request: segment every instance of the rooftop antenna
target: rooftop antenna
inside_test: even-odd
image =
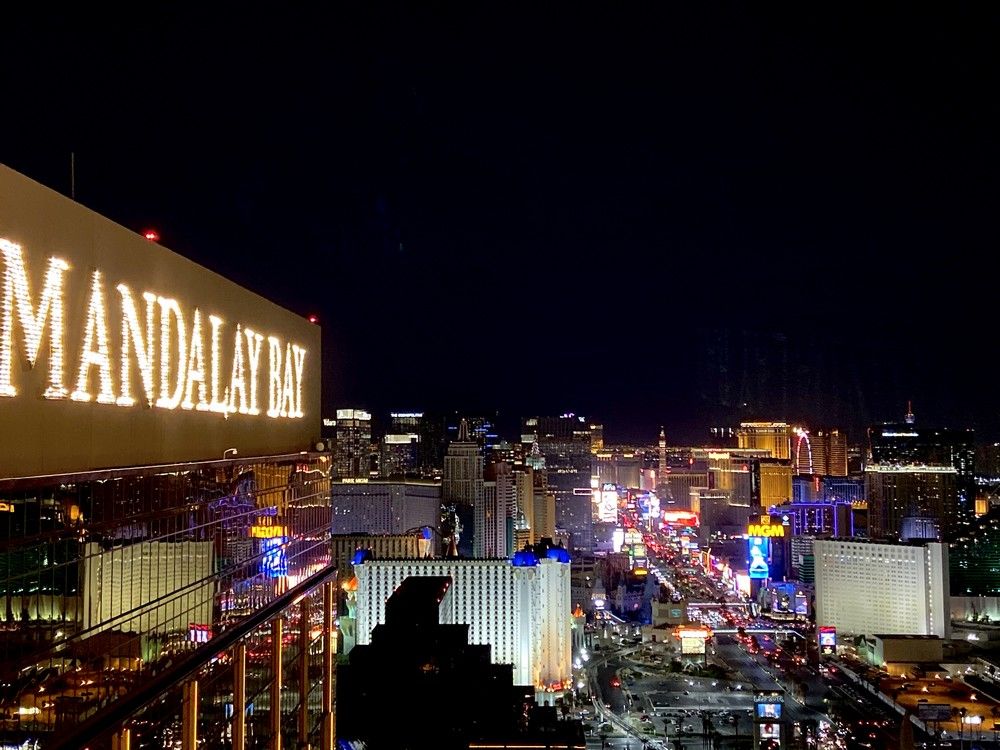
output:
[[[71,199],[75,200],[75,152],[71,151],[70,158],[70,170],[71,192]]]
[[[915,416],[912,409],[912,401],[908,399],[907,406],[907,411],[905,417],[905,423],[911,425],[915,423]]]

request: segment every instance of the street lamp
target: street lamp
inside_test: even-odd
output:
[[[230,452],[231,452],[234,457],[238,454],[237,448],[233,447],[235,448],[229,448],[224,451],[222,458],[225,459],[227,458]]]

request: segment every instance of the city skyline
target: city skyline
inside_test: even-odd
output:
[[[17,116],[0,124],[0,161],[139,231],[155,228],[164,244],[305,316],[317,313],[324,332],[324,406],[363,401],[376,411],[407,403],[427,410],[499,408],[502,412],[600,414],[610,433],[632,441],[670,423],[691,434],[718,420],[770,416],[858,428],[894,418],[909,398],[925,423],[998,430],[1000,406],[987,369],[974,366],[988,320],[992,254],[983,252],[993,225],[983,197],[997,191],[991,103],[982,94],[997,82],[986,10],[980,23],[948,8],[929,16],[867,8],[864,14],[664,7],[648,14],[578,17],[539,13],[530,20],[469,8],[443,15],[417,8],[383,16],[368,8],[337,11],[331,18],[244,13],[237,32],[229,15],[205,13],[192,25],[182,12],[95,30],[88,15],[13,21],[8,56],[47,63],[0,72]],[[518,349],[541,358],[525,369]],[[267,38],[268,55],[256,54],[259,38]]]
[[[572,748],[578,750],[860,750],[921,747],[1000,748],[1000,397],[992,370],[994,194],[1000,194],[996,129],[1000,9],[989,7],[580,6],[371,4],[94,9],[5,14],[0,162],[0,748],[131,750]]]

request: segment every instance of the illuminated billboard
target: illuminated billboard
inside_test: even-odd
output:
[[[798,615],[809,615],[809,600],[806,594],[801,591],[797,591],[795,595],[794,613]]]
[[[780,724],[774,723],[764,723],[759,725],[759,738],[762,740],[780,740],[781,736],[781,728]]]
[[[819,646],[821,655],[834,655],[836,651],[837,640],[836,635],[836,628],[831,626],[820,626],[818,630]]]
[[[617,491],[614,486],[605,484],[602,489],[593,491],[594,501],[597,506],[597,516],[600,521],[613,523],[618,521],[618,512],[619,496]]]
[[[624,543],[625,533],[621,527],[616,527],[612,533],[612,546],[613,552],[617,553],[621,552]]]
[[[747,540],[748,552],[748,574],[750,579],[767,579],[769,575],[770,543],[770,538],[766,537],[751,537]]]
[[[761,702],[756,704],[757,714],[758,718],[767,719],[780,719],[782,711],[782,704],[775,702]]]
[[[642,562],[647,560],[646,544],[638,543],[630,546],[628,554],[633,563]]]
[[[672,511],[668,510],[663,512],[663,520],[665,524],[693,527],[699,526],[699,517],[697,513],[688,511]]]
[[[232,447],[242,456],[297,452],[308,448],[320,429],[320,330],[308,321],[0,165],[0,417],[6,429],[0,432],[0,478],[219,458]]]
[[[926,722],[946,722],[952,720],[952,708],[950,704],[924,703],[918,703],[917,708],[917,715],[920,720]]]
[[[657,518],[660,514],[660,502],[658,497],[653,491],[648,491],[638,496],[638,506],[641,514],[644,519]]]
[[[749,597],[751,594],[751,587],[750,578],[748,575],[740,573],[735,573],[736,589],[739,593]]]
[[[781,694],[773,693],[762,693],[755,695],[755,722],[754,727],[756,737],[760,740],[781,740],[781,724],[783,709]]]
[[[675,630],[675,636],[681,641],[681,651],[682,655],[704,655],[706,652],[706,641],[710,638],[712,634],[711,630],[704,628],[698,628],[682,627]]]
[[[288,576],[288,563],[285,545],[288,539],[284,537],[268,537],[261,540],[262,557],[261,562],[261,571],[266,577],[273,578]]]

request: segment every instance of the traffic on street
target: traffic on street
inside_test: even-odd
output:
[[[587,626],[586,660],[580,660],[581,707],[579,718],[584,720],[589,748],[629,748],[633,750],[722,750],[728,748],[822,748],[826,750],[858,750],[898,745],[901,719],[871,695],[863,695],[832,658],[820,659],[815,625],[806,618],[772,618],[755,602],[678,548],[676,530],[648,528],[637,515],[624,519],[634,540],[638,531],[645,548],[641,574],[649,577],[645,593],[650,600],[684,606],[677,623],[660,627],[640,619],[626,620],[610,611],[599,612]]]

